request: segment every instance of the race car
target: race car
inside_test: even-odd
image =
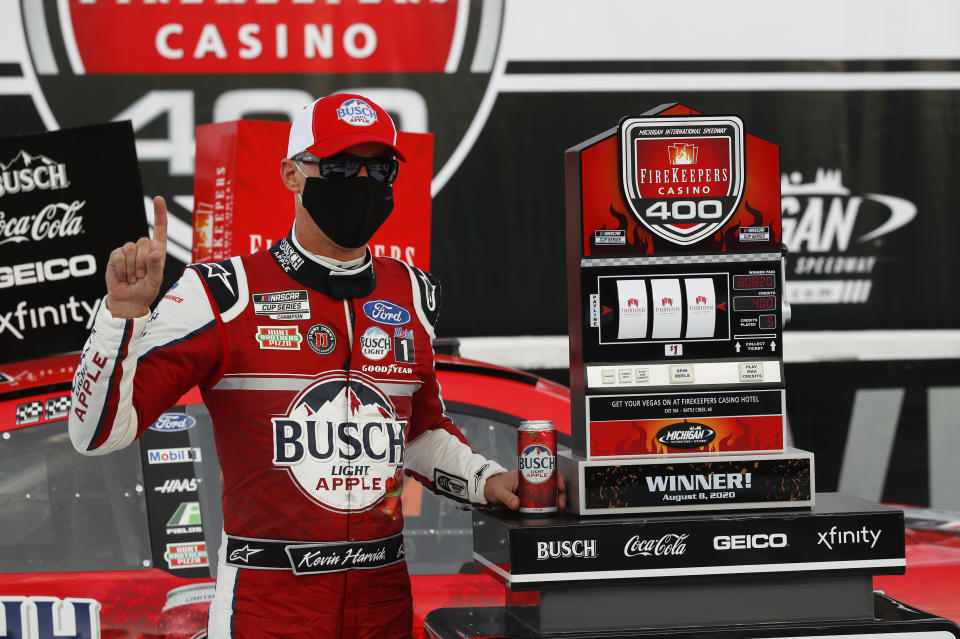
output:
[[[67,636],[87,638],[197,639],[205,635],[207,609],[214,593],[211,565],[220,536],[219,473],[208,416],[196,390],[189,393],[152,425],[137,444],[102,458],[77,455],[69,441],[66,422],[70,385],[78,357],[76,353],[0,367],[0,575],[0,636],[46,639]],[[477,451],[510,467],[516,465],[516,428],[523,419],[550,419],[557,428],[559,448],[569,447],[570,419],[568,388],[527,373],[460,358],[453,343],[438,344],[436,367],[448,411]],[[503,606],[504,587],[473,564],[471,515],[407,478],[401,498],[405,521],[405,548],[413,589],[416,637],[424,637],[423,617],[436,608]],[[876,577],[874,585],[893,597],[943,617],[960,620],[960,514],[906,508],[907,575]],[[535,602],[536,592],[525,596]]]

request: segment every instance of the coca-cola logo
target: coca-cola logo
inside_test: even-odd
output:
[[[646,556],[676,556],[683,555],[687,548],[685,541],[689,536],[689,534],[668,533],[657,539],[643,539],[638,535],[633,536],[625,543],[624,552],[625,557]]]
[[[710,427],[704,424],[693,422],[672,423],[658,431],[656,438],[659,443],[670,448],[683,449],[693,449],[705,446],[712,442],[716,436],[716,432]]]
[[[8,216],[5,211],[0,210],[0,244],[50,240],[58,238],[73,237],[84,233],[83,216],[78,213],[85,205],[85,201],[75,200],[71,203],[59,202],[46,205],[38,213],[19,216]]]

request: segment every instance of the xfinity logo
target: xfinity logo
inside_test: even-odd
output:
[[[782,533],[770,534],[760,533],[751,535],[722,535],[714,537],[713,544],[714,549],[719,550],[734,550],[757,549],[782,548],[788,545],[787,535]]]
[[[537,542],[537,560],[565,558],[597,558],[597,540],[590,539],[588,540],[569,540],[545,542]]]
[[[629,557],[640,555],[646,556],[683,555],[686,549],[685,541],[690,534],[678,534],[668,533],[657,539],[642,539],[637,535],[630,538],[624,548],[624,556]]]
[[[837,526],[832,526],[830,531],[818,532],[818,540],[817,545],[823,545],[832,551],[836,545],[862,544],[869,544],[870,548],[874,548],[882,532],[870,530],[865,526],[857,530],[837,530]]]

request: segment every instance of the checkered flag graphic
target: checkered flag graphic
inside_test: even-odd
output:
[[[20,425],[34,423],[39,421],[43,415],[43,402],[39,401],[34,401],[18,405],[15,410],[16,416],[16,425]]]
[[[45,407],[46,419],[49,420],[59,419],[67,416],[70,406],[70,395],[64,395],[62,396],[50,398],[46,400]]]

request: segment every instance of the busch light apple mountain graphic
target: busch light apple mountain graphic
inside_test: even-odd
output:
[[[147,227],[132,130],[129,122],[118,122],[40,134],[0,139],[0,328],[0,362],[27,360],[81,349],[92,326],[94,316],[104,289],[104,277],[110,251],[147,233]]]
[[[396,410],[389,397],[382,393],[370,378],[352,371],[349,378],[342,371],[321,376],[294,399],[286,414],[271,418],[274,447],[273,463],[278,470],[285,471],[300,491],[318,506],[337,512],[360,512],[376,506],[387,497],[398,498],[402,485],[406,421],[397,420]]]

